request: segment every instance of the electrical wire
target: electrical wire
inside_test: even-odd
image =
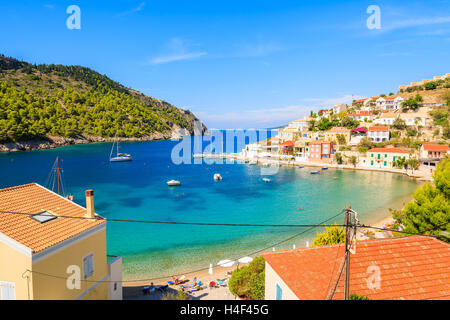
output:
[[[247,254],[244,256],[251,256],[267,250],[273,247],[277,246],[281,244],[289,241],[317,227],[321,226],[325,223],[341,215],[345,212],[345,208],[342,211],[335,215],[325,220],[318,224],[292,236],[269,246]],[[141,282],[147,282],[159,280],[178,276],[195,273],[203,271],[209,270],[209,267],[203,268],[191,271],[178,274],[170,275],[154,278],[145,279],[127,280],[116,281],[112,280],[108,280],[103,282],[118,282],[122,283]],[[28,272],[61,279],[67,280],[67,278],[62,276],[53,275],[32,270],[27,270]],[[84,279],[79,281],[88,282],[97,282],[99,281],[91,280]],[[235,259],[230,261],[237,262],[239,258],[235,258]],[[220,265],[217,265],[212,267],[215,268]]]

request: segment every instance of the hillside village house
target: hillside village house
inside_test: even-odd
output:
[[[369,127],[368,133],[368,137],[371,141],[376,142],[378,142],[389,141],[390,137],[390,133],[389,128],[388,126],[371,126],[373,127]]]
[[[334,152],[333,146],[333,142],[320,140],[318,141],[314,141],[310,142],[309,147],[309,161],[318,161],[329,162],[331,159]]]
[[[362,121],[370,121],[374,119],[374,115],[369,111],[359,111],[359,112],[351,114],[347,114],[347,116],[355,120]]]
[[[403,300],[448,299],[450,278],[450,245],[434,238],[422,236],[409,236],[403,237],[357,241],[355,253],[350,255],[350,282],[349,293],[366,296],[372,300]],[[344,286],[345,278],[344,273],[339,279],[339,273],[343,266],[345,249],[343,244],[330,245],[279,251],[265,252],[261,254],[265,260],[265,300],[324,300],[328,299],[339,300],[344,299]],[[379,278],[372,277],[378,269]],[[332,293],[337,282],[337,288],[333,298]]]
[[[106,221],[94,213],[94,199],[92,190],[86,191],[87,209],[35,183],[32,183],[0,190],[0,211],[28,213],[33,215],[6,213],[0,213],[0,299],[42,300],[105,299],[122,299],[122,262],[120,257],[108,257],[106,250]],[[69,276],[77,277],[81,282],[68,281]],[[65,215],[79,218],[63,218]]]
[[[388,125],[392,125],[399,115],[398,113],[383,113],[380,117],[380,118],[374,120],[373,123],[377,124]]]
[[[329,130],[324,132],[324,136],[325,140],[334,141],[332,142],[339,143],[338,136],[338,135],[342,135],[345,139],[345,144],[348,144],[350,140],[351,136],[351,130],[344,127],[334,127]]]
[[[309,155],[309,147],[305,141],[296,141],[295,144],[294,148],[295,154],[295,161],[299,161],[300,162],[304,161],[308,161]]]
[[[337,114],[341,112],[342,111],[346,111],[347,109],[347,105],[343,104],[338,104],[332,107],[333,114]]]
[[[399,148],[374,148],[367,151],[367,157],[360,159],[360,165],[368,167],[379,168],[387,168],[391,169],[394,168],[394,162],[402,158],[406,160],[409,159],[409,152],[403,149]]]
[[[401,113],[399,114],[399,118],[406,122],[404,123],[409,126],[425,126],[427,122],[428,117],[429,118],[427,114],[420,113],[414,112],[409,112],[405,113]]]
[[[304,117],[304,118],[296,120],[293,121],[288,124],[287,128],[297,129],[299,131],[304,131],[308,129],[310,125],[310,121],[316,120],[316,118],[312,117]]]
[[[419,159],[422,165],[431,168],[435,168],[438,162],[442,160],[445,156],[450,156],[450,149],[448,145],[441,145],[437,143],[433,142],[423,142],[420,151],[420,155]]]
[[[402,97],[398,96],[391,96],[387,97],[379,97],[376,101],[376,107],[381,109],[384,110],[398,110],[402,108],[402,103],[404,100]]]

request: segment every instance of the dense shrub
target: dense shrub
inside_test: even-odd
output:
[[[229,281],[229,288],[231,293],[235,294],[240,297],[244,298],[248,298],[254,300],[264,300],[265,284],[265,260],[260,256],[254,259],[249,265],[241,268],[233,272],[231,277]]]

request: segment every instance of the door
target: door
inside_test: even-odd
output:
[[[15,300],[15,284],[12,282],[0,281],[0,300]]]

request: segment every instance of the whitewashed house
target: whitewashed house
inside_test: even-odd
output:
[[[399,114],[397,113],[391,113],[387,112],[389,113],[383,113],[380,117],[380,118],[374,120],[373,122],[376,124],[388,125],[392,125],[397,118],[399,117]]]
[[[383,110],[398,110],[402,108],[402,103],[404,100],[402,97],[398,96],[390,96],[388,97],[379,97],[376,101],[376,107]]]
[[[338,104],[334,106],[333,105],[332,111],[333,109],[333,114],[337,114],[341,112],[342,111],[346,111],[347,109],[347,105],[343,104]]]
[[[421,126],[425,126],[427,122],[427,116],[423,114],[412,112],[414,113],[400,113],[399,118],[405,121],[406,125],[411,126],[416,126],[414,125]]]
[[[388,126],[374,126],[369,128],[367,137],[372,141],[375,142],[380,142],[389,141],[390,137],[390,133],[389,128]]]

